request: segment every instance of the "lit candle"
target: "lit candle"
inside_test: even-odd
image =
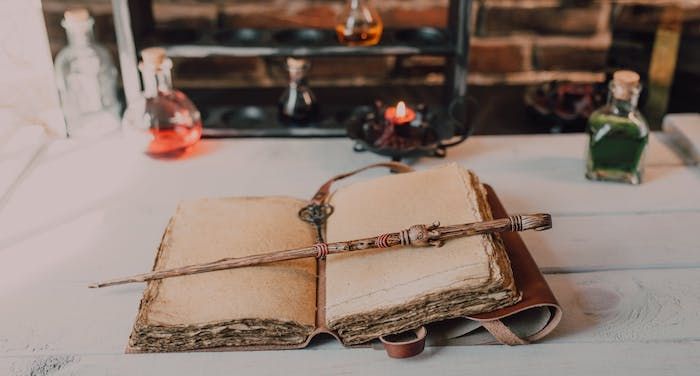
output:
[[[396,107],[388,107],[385,113],[385,119],[391,122],[395,125],[404,125],[409,123],[415,119],[416,115],[414,111],[411,108],[407,107],[404,101],[399,101]]]

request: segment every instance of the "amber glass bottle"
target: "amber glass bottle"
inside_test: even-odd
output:
[[[343,12],[339,16],[338,22],[336,25],[336,33],[340,43],[353,46],[369,46],[378,44],[381,38],[383,28],[383,24],[379,15],[369,2],[369,0],[348,0],[347,4]]]

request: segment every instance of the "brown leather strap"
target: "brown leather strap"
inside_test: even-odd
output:
[[[405,164],[397,162],[384,162],[369,165],[349,172],[337,175],[328,180],[320,187],[311,200],[310,206],[317,205],[323,205],[330,194],[332,184],[337,181],[354,175],[366,170],[379,167],[386,167],[397,173],[412,172],[413,168]],[[423,351],[427,334],[427,330],[423,327],[414,331],[416,338],[406,341],[399,341],[395,342],[390,340],[385,337],[379,337],[382,342],[389,357],[396,358],[405,358],[415,356]],[[320,323],[321,331],[326,332],[325,323],[325,260],[319,260],[319,278],[323,278],[323,291],[319,288],[319,294],[317,298],[317,306],[324,308],[318,311],[317,318],[317,324]],[[331,332],[336,338],[338,336]]]
[[[412,172],[413,168],[405,164],[398,162],[384,162],[380,163],[372,164],[350,172],[341,174],[333,177],[322,185],[313,197],[311,201],[315,204],[322,204],[329,195],[332,184],[337,181],[356,174],[369,169],[380,167],[385,167],[389,168],[394,172],[401,173],[408,172]]]
[[[528,344],[528,341],[519,337],[511,331],[509,327],[504,324],[501,320],[493,320],[489,321],[483,321],[482,326],[487,330],[500,342],[504,344],[512,346],[517,345],[521,345]]]
[[[427,333],[427,329],[423,326],[413,331],[415,338],[403,341],[391,341],[388,337],[390,336],[380,336],[379,338],[383,345],[389,357],[394,358],[405,358],[412,357],[419,354],[424,350]]]

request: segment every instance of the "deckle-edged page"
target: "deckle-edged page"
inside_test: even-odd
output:
[[[486,235],[449,240],[442,248],[405,248],[364,251],[329,256],[327,261],[326,298],[326,316],[329,327],[336,330],[346,344],[358,343],[385,334],[417,326],[427,322],[490,310],[514,303],[518,299],[509,264],[501,242],[496,238]],[[330,200],[335,209],[327,224],[327,237],[329,242],[359,238],[402,229],[414,224],[429,224],[437,220],[445,225],[466,223],[491,219],[483,188],[474,175],[454,163],[443,167],[418,172],[394,175],[357,183],[338,190]]]
[[[170,351],[224,346],[261,345],[282,345],[302,343],[315,326],[316,308],[316,263],[314,259],[299,259],[257,266],[177,277],[150,282],[145,293],[130,342],[131,348],[144,351]],[[159,270],[209,262],[229,257],[239,257],[304,246],[315,243],[314,229],[298,218],[297,213],[306,203],[293,198],[266,197],[262,198],[235,198],[205,199],[184,202],[180,204],[165,234],[154,269]]]

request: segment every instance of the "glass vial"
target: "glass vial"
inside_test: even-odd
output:
[[[340,14],[336,28],[336,33],[340,43],[352,46],[369,46],[378,44],[381,38],[383,28],[383,24],[379,15],[374,8],[370,5],[369,0],[348,0],[343,12]]]
[[[56,79],[69,137],[99,135],[115,130],[119,125],[119,119],[121,107],[117,97],[117,71],[109,53],[105,48],[95,42],[93,31],[94,20],[84,8],[67,10],[61,23],[66,31],[68,43],[57,55],[55,62],[55,71]]]
[[[642,182],[644,152],[648,142],[649,129],[646,121],[637,108],[638,101],[641,88],[639,75],[631,71],[617,71],[609,85],[608,104],[593,112],[589,118],[587,131],[589,136],[589,140],[586,177],[593,180],[598,180],[622,182],[633,184],[638,184]]]
[[[142,97],[129,106],[124,119],[130,128],[139,130],[149,135],[146,149],[146,153],[154,157],[165,158],[174,158],[182,156],[190,147],[200,140],[202,132],[202,125],[200,112],[184,93],[172,87],[171,73],[172,61],[167,57],[164,49],[155,47],[142,50],[142,61],[139,65],[142,77],[144,89]]]
[[[289,85],[279,99],[278,108],[279,117],[281,122],[287,125],[306,125],[318,120],[318,106],[316,98],[306,82],[306,77],[310,64],[308,60],[290,57],[286,59],[286,68],[289,74]]]

